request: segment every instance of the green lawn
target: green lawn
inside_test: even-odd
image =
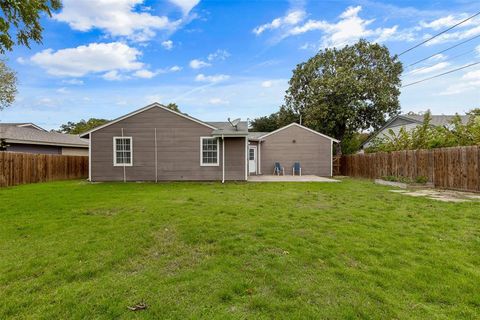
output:
[[[0,318],[90,319],[132,318],[230,318],[243,319],[247,318],[402,319],[472,319],[480,317],[480,202],[460,203],[445,203],[391,193],[387,188],[360,180],[345,180],[340,183],[266,183],[262,184],[176,183],[161,184],[119,183],[90,184],[73,181],[26,185],[0,190]],[[147,310],[132,312],[126,307],[144,301],[148,306]]]

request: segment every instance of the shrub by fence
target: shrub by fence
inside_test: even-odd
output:
[[[341,174],[347,176],[369,178],[374,179],[388,176],[403,177],[412,179],[423,178],[434,184],[435,187],[467,191],[480,191],[480,146],[444,148],[426,150],[412,150],[389,152],[382,152],[367,154],[344,155],[341,160]]]
[[[30,183],[58,180],[84,178],[88,177],[88,156],[82,156],[49,155],[39,154],[18,153],[8,152],[0,152],[0,187],[11,186]]]

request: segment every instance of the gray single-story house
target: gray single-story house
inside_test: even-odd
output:
[[[368,148],[376,138],[390,137],[389,131],[391,130],[397,135],[402,128],[408,132],[423,124],[424,119],[424,115],[414,114],[401,114],[393,117],[386,122],[385,125],[371,135],[361,146],[362,150]],[[432,115],[431,118],[431,122],[430,122],[432,126],[448,126],[455,116],[453,115]],[[468,123],[468,116],[463,115],[460,116],[462,123]]]
[[[292,175],[292,167],[295,162],[300,162],[303,175],[332,176],[332,146],[337,140],[295,123],[288,125],[270,133],[249,132],[247,122],[207,122],[199,120],[188,115],[171,110],[157,103],[153,103],[85,133],[80,137],[89,139],[90,148],[89,181],[166,181],[189,180],[248,180],[249,175],[273,174],[274,162],[280,162],[287,174]]]
[[[6,144],[6,151],[39,154],[52,154],[69,155],[88,156],[88,140],[81,138],[77,135],[66,134],[54,132],[50,132],[32,123],[0,123],[0,137]]]

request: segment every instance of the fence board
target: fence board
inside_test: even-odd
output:
[[[387,176],[404,177],[414,180],[420,177],[424,178],[429,182],[433,183],[435,187],[450,189],[469,191],[480,191],[480,146],[469,146],[465,147],[442,148],[430,150],[414,150],[390,152],[388,153],[382,152],[367,154],[359,154],[342,156],[340,162],[340,173],[347,176],[368,178],[373,179]]]
[[[88,177],[88,157],[84,156],[49,155],[37,154],[20,153],[8,152],[0,152],[0,187],[12,186],[22,184],[51,181],[56,180],[85,178]]]

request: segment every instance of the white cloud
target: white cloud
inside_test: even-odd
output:
[[[19,57],[16,59],[17,63],[24,65],[22,64],[25,64],[27,62],[23,57]]]
[[[158,75],[158,74],[162,74],[181,71],[182,68],[176,65],[168,68],[158,69],[155,71],[151,71],[146,69],[142,69],[138,70],[133,73],[133,76],[140,78],[149,79],[154,77]]]
[[[462,79],[469,80],[473,80],[477,81],[478,79],[480,82],[480,70],[475,70],[477,71],[473,71],[467,72],[463,77],[462,75]]]
[[[117,81],[125,79],[121,74],[119,74],[117,70],[112,70],[102,75],[102,78],[108,81]]]
[[[458,26],[452,31],[443,34],[429,41],[426,45],[430,46],[442,43],[462,40],[480,35],[480,18],[477,17],[467,21]],[[455,15],[450,15],[427,22],[423,21],[419,23],[419,29],[430,29],[434,31],[444,30],[466,19],[466,18],[472,14],[463,13]],[[427,33],[423,35],[423,39],[427,39],[433,36],[433,34]]]
[[[227,51],[218,49],[217,51],[208,55],[207,60],[209,61],[222,60],[222,61],[226,59],[230,56],[230,53]]]
[[[297,35],[316,30],[324,32],[323,34],[320,47],[337,47],[342,46],[356,42],[359,38],[375,38],[374,41],[383,42],[391,39],[395,37],[406,37],[404,36],[398,35],[397,26],[395,26],[388,28],[380,28],[372,29],[368,27],[375,21],[373,20],[365,20],[359,17],[359,14],[362,9],[361,5],[354,7],[349,7],[339,16],[340,20],[336,24],[321,20],[309,20],[302,25],[298,25],[288,30],[284,36],[285,37]]]
[[[480,53],[480,45],[476,47],[476,50],[479,55]]]
[[[62,83],[72,85],[83,85],[84,83],[84,81],[83,80],[75,79],[69,79],[67,80],[62,80]]]
[[[450,15],[433,20],[429,22],[425,22],[425,21],[420,22],[420,26],[423,28],[427,28],[435,30],[439,30],[441,29],[448,28],[460,22],[465,19],[468,15],[464,13],[463,13],[456,16]],[[471,20],[470,20],[461,25],[467,25],[469,24]]]
[[[158,74],[155,72],[150,71],[145,69],[140,69],[142,70],[137,70],[133,75],[140,78],[148,79],[152,78]]]
[[[175,65],[176,66],[172,66],[169,70],[172,72],[177,72],[182,70],[182,67]]]
[[[170,0],[170,2],[176,5],[181,8],[184,15],[188,14],[200,1],[201,0]]]
[[[189,64],[192,69],[198,69],[211,66],[211,64],[201,60],[197,59],[192,59]]]
[[[162,100],[163,102],[163,97],[161,95],[157,94],[150,94],[152,95],[147,95],[145,98],[145,102],[148,104],[150,104],[154,102],[161,103]]]
[[[444,60],[448,57],[446,55],[442,54],[438,54],[436,55],[435,55],[428,59],[427,61],[439,61]]]
[[[273,84],[272,81],[268,80],[267,81],[263,81],[261,84],[261,86],[265,88],[269,88],[272,87]]]
[[[441,62],[429,67],[423,67],[415,69],[409,72],[409,74],[415,74],[417,75],[426,74],[441,70],[449,66],[451,64],[447,62]]]
[[[195,81],[202,82],[206,82],[215,83],[227,80],[231,77],[230,76],[222,74],[218,74],[209,76],[207,76],[203,74],[199,74],[195,77]]]
[[[480,69],[470,71],[466,73],[462,76],[460,81],[448,86],[446,90],[440,93],[440,95],[445,96],[458,94],[474,90],[478,92],[480,89]]]
[[[166,40],[162,42],[161,45],[167,50],[171,50],[173,47],[173,41],[171,40]]]
[[[72,29],[82,31],[88,31],[92,29],[99,29],[111,36],[123,36],[136,41],[146,41],[154,37],[157,30],[173,30],[179,25],[181,21],[171,21],[165,16],[156,16],[144,11],[136,12],[136,7],[142,4],[145,0],[63,0],[63,9],[59,14],[53,15],[56,20],[68,23]]]
[[[209,103],[215,105],[226,105],[230,103],[229,101],[221,99],[222,98],[213,98],[209,100]]]
[[[67,88],[63,87],[60,88],[55,91],[62,94],[66,94],[70,92]]]
[[[74,48],[63,49],[56,51],[49,49],[44,50],[32,56],[31,61],[43,68],[50,74],[60,76],[80,77],[90,73],[106,72],[113,70],[122,70],[126,71],[139,69],[143,67],[143,64],[137,60],[141,53],[140,51],[125,44],[116,42],[110,43],[92,43]]]
[[[451,42],[458,41],[470,38],[475,36],[480,35],[480,25],[478,25],[478,26],[455,32],[451,32],[443,34],[426,43],[427,46],[430,46],[447,42]],[[432,35],[430,34],[426,34],[422,37],[425,39],[432,37]]]
[[[259,35],[266,31],[280,28],[284,26],[290,26],[295,25],[302,21],[305,16],[305,12],[302,10],[294,10],[287,14],[286,16],[277,18],[268,23],[258,26],[252,30],[254,34]]]

